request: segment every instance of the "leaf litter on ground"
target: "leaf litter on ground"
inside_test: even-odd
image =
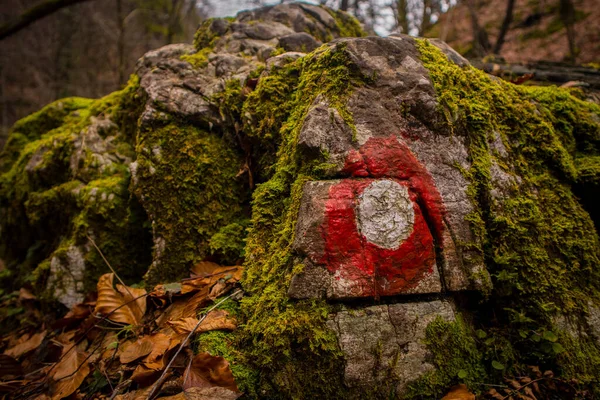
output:
[[[238,323],[226,310],[214,309],[202,318],[198,317],[198,310],[215,302],[217,298],[232,292],[239,283],[243,271],[241,266],[222,266],[209,262],[201,262],[192,268],[190,277],[178,282],[157,285],[152,291],[128,286],[114,282],[114,272],[102,275],[97,282],[97,294],[89,295],[84,302],[74,305],[64,316],[49,324],[21,330],[4,337],[0,343],[0,386],[0,398],[57,400],[83,395],[87,398],[147,399],[159,378],[165,375],[167,389],[156,388],[152,398],[207,399],[236,399],[241,395],[234,380],[228,360],[205,352],[194,356],[189,341],[180,349],[188,335],[197,335],[214,330],[234,331]],[[19,302],[39,303],[30,289],[22,289],[19,298]]]

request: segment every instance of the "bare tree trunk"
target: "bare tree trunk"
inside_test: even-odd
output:
[[[340,6],[340,10],[343,11],[347,12],[348,10],[349,4],[349,0],[341,0]]]
[[[455,7],[453,5],[446,14],[446,17],[444,23],[443,23],[441,32],[440,36],[440,40],[445,41],[446,41],[448,34],[449,29],[452,25],[452,19],[454,15],[455,11]]]
[[[65,7],[88,0],[48,0],[31,7],[22,14],[14,19],[0,26],[0,40],[12,35],[25,28],[36,21],[57,11]]]
[[[576,49],[574,24],[575,22],[575,9],[573,4],[571,0],[560,0],[560,4],[559,9],[560,17],[565,27],[567,35],[569,50],[569,62],[575,63],[577,55],[577,49]]]
[[[504,42],[506,34],[508,31],[513,17],[513,13],[515,0],[508,0],[507,7],[504,19],[498,36],[493,50],[493,54],[499,54]]]
[[[419,31],[419,36],[423,36],[430,26],[431,10],[431,0],[423,0],[423,6],[422,19]]]
[[[474,2],[476,0],[466,0],[465,2],[468,8],[471,19],[472,28],[473,34],[473,48],[476,55],[481,57],[489,53],[491,47],[489,41],[487,33],[484,29],[480,27],[477,15],[477,11]]]
[[[117,26],[119,31],[117,41],[118,70],[118,83],[119,87],[124,84],[125,78],[125,54],[124,50],[125,46],[125,29],[123,13],[122,6],[122,0],[116,0],[117,14]]]
[[[408,0],[397,0],[396,4],[397,8],[397,13],[396,17],[398,26],[402,29],[402,33],[407,34],[409,33],[408,8]]]
[[[172,0],[172,5],[171,9],[169,13],[169,17],[167,35],[167,44],[173,43],[173,39],[176,32],[177,27],[177,23],[179,19],[180,8],[181,0]]]

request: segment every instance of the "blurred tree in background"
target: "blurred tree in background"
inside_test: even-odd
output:
[[[178,42],[191,42],[198,25],[205,17],[231,15],[243,9],[287,1],[257,0],[3,0],[0,4],[0,145],[12,124],[18,119],[61,97],[70,96],[99,97],[117,89],[127,81],[137,59],[146,52],[166,44]],[[309,0],[308,2],[346,11],[357,17],[369,33],[385,35],[391,32],[400,32],[418,36],[437,37],[445,41],[467,57],[480,58],[491,55],[500,55],[510,62],[541,60],[599,63],[600,49],[600,9],[594,0]],[[65,5],[2,40],[2,27],[29,15],[27,11],[45,4],[56,6],[57,2]]]

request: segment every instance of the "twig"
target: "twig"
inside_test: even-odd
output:
[[[131,384],[132,381],[129,379],[123,381],[122,378],[123,377],[121,374],[121,380],[117,386],[116,386],[109,399],[110,400],[114,400],[115,398],[120,392],[123,388]]]
[[[496,387],[503,388],[507,388],[510,386],[506,385],[490,384],[486,383],[474,382],[472,383],[485,386]]]
[[[102,345],[102,341],[106,335],[106,333],[99,342],[99,343],[92,351],[89,355],[87,355],[85,359],[78,366],[75,371],[70,374],[60,378],[60,379],[55,380],[57,381],[64,380],[62,379],[68,378],[76,374],[87,361]]]
[[[147,397],[147,400],[152,400],[155,393],[162,385],[166,377],[168,371],[171,366],[181,351],[185,346],[191,337],[196,331],[207,316],[209,312],[213,310],[221,304],[230,298],[242,292],[242,290],[240,289],[222,299],[206,311],[203,317],[199,319],[198,323],[194,327],[180,345],[177,351],[173,356],[163,372],[159,378],[155,383],[152,388]]]
[[[117,278],[118,280],[128,293],[131,298],[135,298],[131,292],[128,287],[119,276],[112,266],[110,264],[100,249],[96,244],[94,240],[88,235],[86,233],[86,236],[88,239],[96,249],[106,264],[113,273]],[[139,305],[139,304],[135,303],[138,308],[143,315],[143,311]]]
[[[80,339],[76,341],[74,345],[69,348],[59,359],[46,373],[46,378],[36,386],[36,385],[29,391],[22,394],[19,394],[16,398],[24,397],[25,395],[30,393],[35,390],[40,386],[44,384],[48,380],[51,371],[55,368],[64,357],[80,343],[84,340],[86,336],[92,329],[96,328],[98,324],[106,320],[115,312],[121,308],[131,303],[136,301],[141,298],[148,296],[151,292],[137,297],[117,307],[113,310],[107,314],[97,323],[89,327],[82,335]]]
[[[548,377],[543,377],[531,381],[521,386],[517,389],[512,390],[509,394],[502,398],[502,400],[505,400],[512,396],[515,393],[519,393],[521,389],[525,388],[527,386],[539,381],[549,379],[553,379]]]

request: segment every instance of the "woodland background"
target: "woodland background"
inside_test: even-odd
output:
[[[201,21],[207,17],[231,15],[238,11],[274,2],[259,0],[81,0],[75,4],[69,5],[0,40],[0,148],[14,122],[56,99],[71,96],[98,98],[123,86],[139,57],[148,51],[170,43],[191,42],[195,31]],[[522,62],[542,60],[600,65],[600,9],[594,0],[320,0],[321,4],[346,11],[356,16],[370,33],[384,35],[396,31],[413,35],[440,38],[471,59],[495,56],[510,62]],[[0,4],[0,29],[35,5],[49,0],[3,0]],[[66,3],[70,0],[51,0]]]

